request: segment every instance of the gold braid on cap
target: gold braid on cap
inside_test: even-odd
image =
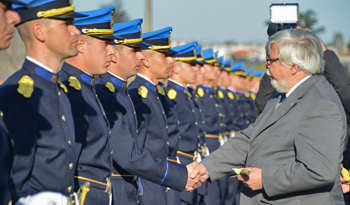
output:
[[[73,5],[70,6],[57,9],[53,9],[45,11],[40,11],[37,13],[37,17],[41,18],[45,18],[55,16],[65,16],[69,15],[73,13],[75,8]]]

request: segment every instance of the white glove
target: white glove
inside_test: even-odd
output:
[[[34,195],[30,195],[26,197],[21,197],[17,203],[15,204],[18,205],[68,205],[68,197],[58,192],[47,191],[43,191]]]

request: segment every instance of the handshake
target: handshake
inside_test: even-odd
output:
[[[198,163],[195,161],[192,163],[187,165],[188,177],[185,189],[186,191],[191,192],[201,186],[202,183],[205,183],[207,178],[208,178],[206,169],[203,165]]]

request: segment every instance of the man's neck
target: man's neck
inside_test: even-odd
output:
[[[75,67],[84,72],[92,77],[95,75],[89,72],[85,63],[84,59],[80,56],[82,54],[78,54],[77,56],[66,59],[65,62]]]
[[[152,73],[148,72],[144,72],[144,70],[140,70],[139,73],[140,74],[146,77],[155,85],[157,85],[160,79],[154,76]],[[148,71],[150,69],[149,67]]]
[[[49,68],[53,73],[57,74],[61,65],[61,61],[64,59],[58,57],[50,52],[44,53],[46,52],[40,52],[36,53],[36,52],[27,51],[27,56],[28,56],[38,62],[39,62]]]

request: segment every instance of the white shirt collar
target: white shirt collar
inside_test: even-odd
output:
[[[109,73],[113,76],[119,79],[120,81],[121,79],[124,83],[126,81],[124,80],[120,77],[109,71],[106,71]]]
[[[236,91],[231,87],[226,88],[228,89],[235,93]]]
[[[287,97],[301,84],[308,79],[311,75],[309,75],[305,77],[296,84],[286,93],[286,97]]]
[[[137,75],[143,78],[151,83],[152,83],[153,86],[155,84],[147,77],[139,73],[137,73]]]
[[[53,70],[41,63],[33,58],[32,58],[28,56],[26,56],[26,59],[38,65],[44,69],[52,73],[54,73]]]
[[[182,86],[180,87],[185,87],[183,85],[172,79],[168,78],[168,80],[176,84]]]

